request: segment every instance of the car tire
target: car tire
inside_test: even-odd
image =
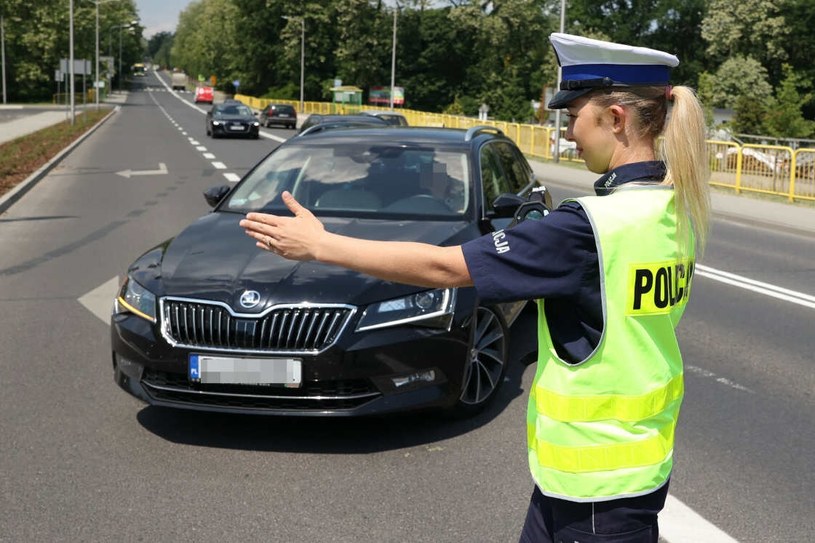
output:
[[[503,318],[495,309],[485,306],[479,306],[476,310],[472,327],[473,336],[462,385],[462,392],[456,404],[446,413],[453,418],[465,418],[473,416],[485,409],[495,398],[504,380],[509,360],[509,329]]]

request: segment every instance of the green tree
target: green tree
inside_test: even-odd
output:
[[[782,70],[784,77],[769,103],[764,124],[768,135],[777,137],[796,138],[810,138],[815,130],[815,122],[804,119],[802,113],[802,107],[813,99],[812,93],[808,92],[811,88],[811,81],[805,81],[789,64],[783,64]]]
[[[765,102],[754,99],[754,98],[742,95],[736,99],[734,111],[735,113],[732,122],[732,130],[736,133],[757,135],[765,133],[764,124],[765,119],[768,109]]]
[[[729,0],[710,0],[706,17],[702,23],[702,37],[707,43],[706,53],[715,61],[722,61],[736,57],[749,57],[757,60],[769,70],[771,76],[775,76],[781,71],[776,68],[788,57],[784,46],[789,30],[781,9],[787,0],[740,0],[736,2]]]
[[[160,32],[155,34],[148,40],[147,47],[147,55],[154,63],[166,68],[171,66],[171,61],[170,54],[174,37],[174,34],[170,32]]]
[[[772,94],[772,88],[768,80],[767,70],[756,60],[750,57],[737,56],[724,62],[706,84],[702,97],[704,102],[713,107],[727,108],[734,109],[738,99],[742,96],[756,100],[766,102]]]
[[[780,9],[784,16],[785,22],[789,30],[784,37],[784,49],[788,54],[788,62],[804,80],[815,82],[815,64],[812,60],[815,56],[815,40],[810,38],[815,27],[815,7],[812,0],[786,0],[780,4]],[[815,101],[811,101],[803,107],[804,116],[810,119],[815,118]]]

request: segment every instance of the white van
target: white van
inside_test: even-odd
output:
[[[172,74],[171,83],[172,90],[186,90],[187,78],[186,74],[182,72],[176,72]]]

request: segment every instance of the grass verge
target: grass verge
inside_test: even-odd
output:
[[[98,110],[90,110],[78,113],[72,126],[68,120],[0,145],[0,197],[26,179],[39,168],[50,160],[82,135],[110,112],[111,107],[105,107]]]

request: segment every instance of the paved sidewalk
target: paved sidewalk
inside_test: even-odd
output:
[[[44,111],[39,113],[17,117],[7,122],[0,122],[0,144],[33,133],[37,131],[59,123],[68,120],[69,114],[66,109]],[[120,104],[126,101],[128,93],[126,92],[111,93],[103,103],[106,104]],[[82,107],[77,107],[75,111],[77,115],[85,109],[90,110],[94,108],[94,104],[88,104]],[[29,109],[26,107],[19,109]]]
[[[815,207],[811,206],[781,203],[744,195],[729,194],[724,192],[712,191],[711,196],[712,213],[716,217],[752,224],[762,224],[802,234],[815,236]],[[599,176],[584,169],[534,160],[529,160],[534,172],[545,186],[547,182],[557,185],[568,184],[593,193],[593,183]]]
[[[47,111],[44,112],[17,118],[7,122],[0,123],[0,144],[13,140],[67,120],[67,116],[65,111]]]

